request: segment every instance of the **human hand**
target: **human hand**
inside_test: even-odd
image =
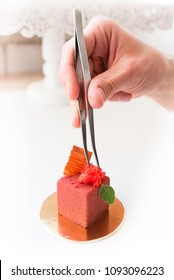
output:
[[[84,32],[85,41],[88,55],[92,79],[88,89],[88,99],[91,106],[95,108],[101,108],[106,100],[115,101],[129,101],[133,98],[145,95],[151,95],[152,90],[158,86],[164,78],[167,70],[168,61],[165,56],[155,49],[139,40],[134,36],[117,25],[111,20],[102,16],[98,16],[93,18],[85,29]],[[74,67],[74,45],[73,38],[63,46],[60,68],[60,77],[65,87],[73,108],[73,126],[78,127],[80,126],[78,110],[75,101],[78,97],[79,93],[79,89],[76,74]]]

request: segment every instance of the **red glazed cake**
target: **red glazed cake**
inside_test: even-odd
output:
[[[86,228],[90,227],[91,225],[103,216],[108,209],[109,205],[100,198],[99,193],[99,187],[93,186],[93,184],[89,183],[88,184],[79,182],[79,178],[80,174],[70,176],[65,176],[58,180],[57,185],[58,212],[66,218],[77,224],[78,224]],[[102,185],[109,185],[110,181],[109,177],[105,176],[102,180]]]
[[[103,216],[105,212],[107,212],[109,205],[113,203],[115,198],[115,194],[113,190],[110,186],[110,179],[105,174],[102,169],[90,163],[89,166],[86,161],[86,157],[83,149],[76,146],[73,146],[67,163],[64,169],[64,176],[58,180],[57,185],[57,191],[58,213],[75,223],[85,228],[89,227]],[[91,152],[88,152],[89,160],[93,154]]]

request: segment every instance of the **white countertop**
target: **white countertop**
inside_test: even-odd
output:
[[[174,113],[165,110],[149,99],[143,98],[132,101],[128,104],[118,103],[107,103],[103,109],[95,111],[96,135],[98,152],[102,168],[107,172],[111,179],[111,184],[115,189],[118,197],[124,205],[126,213],[124,223],[118,232],[105,240],[86,244],[69,242],[60,240],[48,234],[42,227],[39,220],[39,212],[43,200],[56,191],[56,183],[62,172],[73,144],[82,146],[81,131],[71,127],[71,112],[69,107],[47,107],[37,106],[27,102],[25,91],[0,93],[0,193],[1,219],[0,258],[6,260],[7,268],[17,265],[21,266],[42,265],[73,265],[98,267],[102,265],[107,266],[164,266],[166,270],[166,277],[158,279],[171,279],[173,264],[170,252],[174,250],[174,221],[173,217],[174,211],[173,195],[174,181]]]

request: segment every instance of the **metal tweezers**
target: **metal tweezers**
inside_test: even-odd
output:
[[[75,42],[74,46],[75,68],[78,81],[79,85],[79,90],[78,105],[81,125],[84,150],[88,166],[90,163],[88,155],[87,143],[86,122],[87,117],[89,121],[90,134],[92,146],[97,165],[99,167],[100,167],[96,148],[95,142],[94,121],[93,109],[89,104],[87,95],[89,83],[90,83],[91,79],[89,64],[88,59],[85,43],[83,33],[82,18],[81,13],[78,9],[74,9],[73,11],[74,23],[74,38]]]

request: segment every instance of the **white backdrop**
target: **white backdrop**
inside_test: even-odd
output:
[[[24,268],[31,267],[46,268],[51,266],[60,267],[67,265],[73,268],[92,268],[104,270],[105,266],[165,266],[165,275],[158,278],[168,280],[172,279],[173,275],[174,227],[173,218],[174,208],[173,197],[174,175],[173,177],[174,155],[174,114],[162,108],[152,101],[145,98],[137,99],[128,104],[116,103],[107,103],[103,109],[95,112],[97,144],[101,165],[110,177],[113,186],[119,199],[123,202],[126,212],[124,224],[116,234],[102,241],[88,244],[73,243],[57,239],[46,232],[42,227],[39,220],[39,213],[42,202],[47,196],[56,191],[56,183],[62,172],[73,143],[81,146],[81,132],[72,128],[70,123],[71,115],[69,107],[61,107],[39,106],[27,102],[26,92],[18,91],[14,92],[0,92],[0,215],[0,257],[2,261],[2,279],[26,279],[26,277],[15,278],[10,275],[10,270],[17,265]],[[173,54],[173,41],[170,36],[166,40],[162,40],[161,33],[157,34],[162,43],[161,48],[167,53]],[[93,279],[114,279],[114,277],[102,276],[98,273]],[[153,33],[145,38],[158,46],[158,42],[153,40]],[[137,279],[158,279],[155,277],[137,276]],[[55,277],[41,277],[45,279],[55,279]],[[63,279],[77,279],[72,276]],[[117,279],[126,279],[123,275]]]

